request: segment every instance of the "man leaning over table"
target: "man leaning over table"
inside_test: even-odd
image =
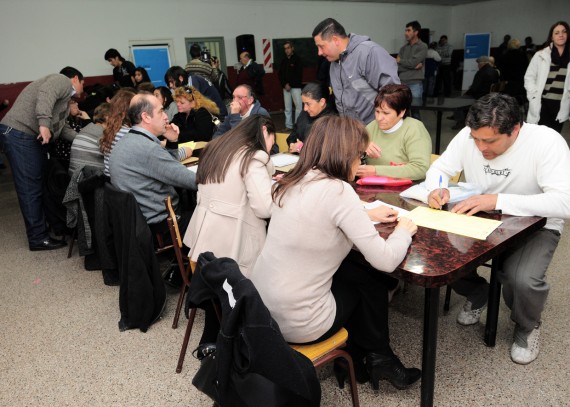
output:
[[[499,272],[499,279],[502,284],[505,302],[511,310],[511,318],[515,323],[511,359],[518,364],[528,364],[538,357],[541,316],[550,288],[546,280],[546,272],[558,244],[564,223],[562,218],[570,218],[570,152],[566,141],[555,131],[545,126],[523,123],[516,99],[503,94],[493,93],[482,97],[469,109],[466,122],[467,126],[458,133],[442,156],[433,163],[426,176],[426,186],[430,192],[428,202],[432,208],[439,208],[449,200],[448,179],[454,174],[463,170],[467,182],[476,184],[482,188],[483,194],[466,199],[453,207],[452,212],[471,215],[481,211],[500,210],[505,214],[520,216],[542,216],[548,218],[545,227],[519,242],[518,246],[508,249],[504,254],[502,268]],[[488,294],[488,282],[475,271],[451,285],[453,289],[467,299],[457,318],[460,325],[476,325],[487,302]]]

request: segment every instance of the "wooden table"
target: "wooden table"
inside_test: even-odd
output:
[[[542,228],[546,222],[546,218],[538,217],[521,217],[497,214],[486,214],[481,216],[500,220],[504,222],[484,241],[422,227],[418,227],[418,232],[414,237],[405,259],[391,275],[408,282],[425,288],[421,395],[421,406],[432,406],[434,397],[435,370],[437,343],[437,331],[440,287],[450,284],[493,258],[485,333],[485,342],[487,346],[495,346],[501,287],[497,277],[498,260],[501,253],[525,237]],[[420,205],[425,205],[420,202],[401,198],[398,194],[407,187],[389,188],[354,186],[362,201],[371,202],[377,199],[405,209],[411,210]],[[392,232],[395,223],[375,225],[384,239]],[[365,261],[361,254],[353,250],[350,256],[359,261]]]
[[[412,104],[413,108],[420,110],[436,111],[437,113],[436,135],[435,146],[435,154],[440,154],[441,136],[442,118],[443,112],[453,112],[457,110],[467,109],[474,103],[475,99],[468,97],[459,97],[457,98],[446,98],[430,103],[424,103],[420,105]]]

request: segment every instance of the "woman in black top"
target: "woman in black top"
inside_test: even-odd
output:
[[[300,151],[313,123],[321,117],[334,114],[334,111],[329,108],[327,103],[330,92],[328,86],[316,81],[307,83],[302,91],[301,97],[303,105],[303,110],[298,117],[291,133],[287,139],[289,147],[289,152],[296,153]]]
[[[215,103],[203,95],[193,87],[189,86],[176,88],[173,96],[179,112],[172,118],[172,123],[178,126],[180,130],[178,142],[181,143],[191,141],[210,141],[215,130],[215,126],[214,122],[219,114],[219,109]]]

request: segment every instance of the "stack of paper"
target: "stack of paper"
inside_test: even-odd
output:
[[[300,156],[291,154],[279,153],[280,154],[271,155],[271,159],[275,167],[284,167],[293,164],[297,163],[299,159],[299,157]]]

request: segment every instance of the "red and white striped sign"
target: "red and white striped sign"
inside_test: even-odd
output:
[[[272,72],[273,64],[272,47],[271,40],[269,39],[262,39],[263,55],[263,65],[266,72]]]

